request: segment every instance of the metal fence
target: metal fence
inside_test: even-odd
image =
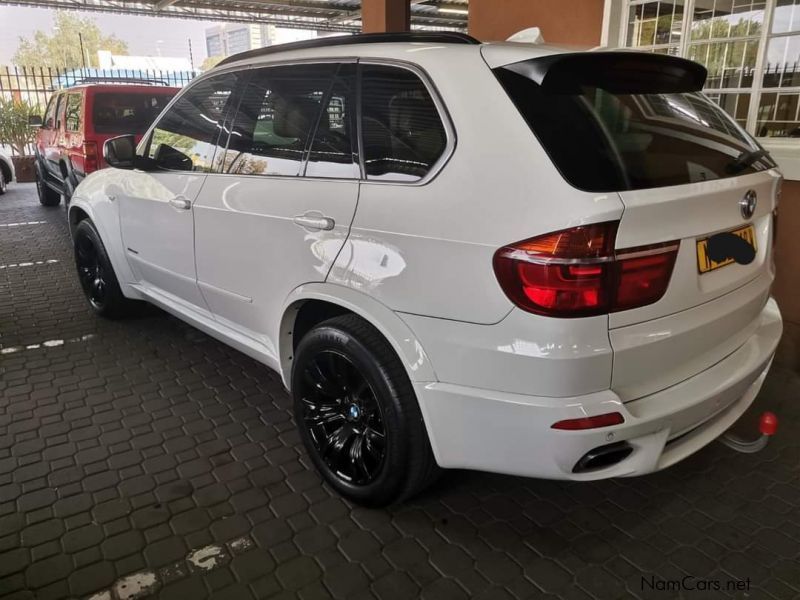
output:
[[[53,93],[58,90],[73,87],[77,85],[94,83],[163,85],[177,87],[182,87],[191,81],[200,71],[175,71],[140,69],[109,69],[87,68],[66,69],[35,67],[0,66],[0,97],[26,102],[42,113]]]

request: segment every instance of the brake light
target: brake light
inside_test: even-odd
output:
[[[668,286],[678,249],[678,241],[614,251],[618,222],[614,221],[576,227],[532,238],[502,248],[494,254],[494,268],[497,279],[507,296],[519,307],[529,312],[558,317],[579,317],[631,309],[654,303],[662,297]]]
[[[84,142],[83,145],[84,167],[84,173],[88,174],[99,169],[98,158],[98,150],[96,142]]]
[[[562,430],[583,430],[599,428],[617,425],[624,423],[624,419],[623,415],[617,412],[613,412],[594,416],[563,420],[553,424],[550,428]]]

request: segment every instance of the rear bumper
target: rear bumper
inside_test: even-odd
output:
[[[666,389],[626,403],[612,390],[565,398],[540,397],[493,391],[441,382],[415,385],[437,461],[442,467],[475,469],[516,475],[560,479],[587,480],[646,474],[670,466],[705,446],[731,427],[753,402],[765,378],[782,332],[781,316],[776,303],[771,298],[762,309],[752,333],[741,346],[719,362],[696,375]],[[634,450],[627,458],[611,466],[589,472],[573,473],[573,466],[590,450],[615,442],[627,442]],[[619,411],[626,421],[620,425],[584,431],[563,431],[550,429],[557,421],[601,414]]]

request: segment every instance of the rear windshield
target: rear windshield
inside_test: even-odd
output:
[[[723,178],[752,173],[774,167],[774,163],[751,137],[722,110],[700,93],[622,93],[617,89],[612,92],[593,85],[576,85],[569,94],[549,91],[515,69],[504,67],[495,70],[496,76],[565,179],[577,189],[595,192],[619,191],[662,187]]]
[[[95,93],[93,103],[93,116],[94,132],[99,133],[122,134],[143,134],[173,97],[174,92],[157,92],[151,93],[109,92]]]

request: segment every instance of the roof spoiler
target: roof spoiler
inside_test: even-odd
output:
[[[503,67],[538,83],[547,93],[575,94],[584,86],[597,87],[616,94],[636,94],[681,93],[701,91],[707,76],[707,69],[696,62],[672,56],[631,51],[604,51],[557,54],[510,64]]]

